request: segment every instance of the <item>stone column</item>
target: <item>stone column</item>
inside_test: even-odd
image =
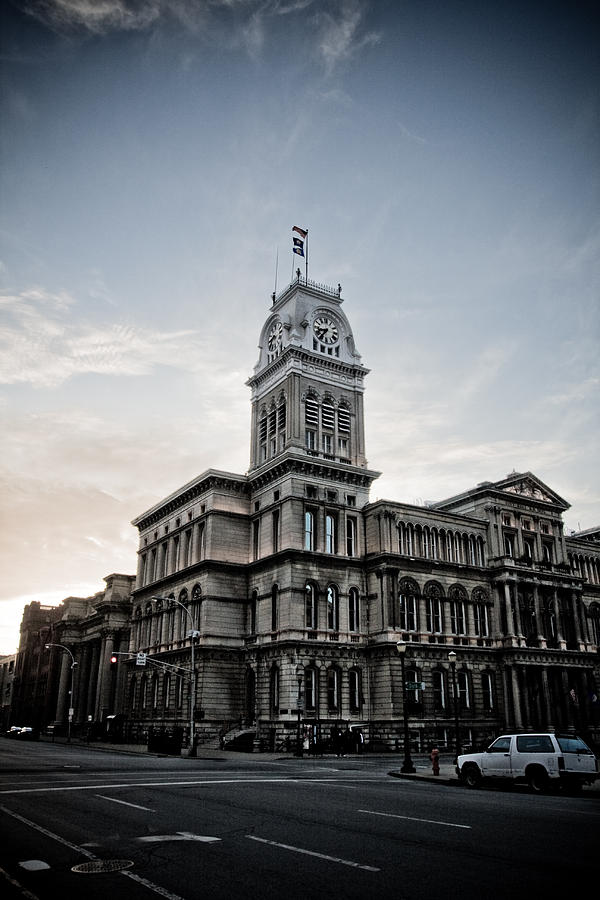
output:
[[[514,629],[514,623],[511,598],[510,586],[508,582],[504,582],[504,596],[507,630],[506,636],[510,639],[510,643],[512,644],[516,637]]]
[[[554,712],[550,700],[551,700],[548,674],[548,670],[546,666],[544,666],[541,672],[542,692],[541,701],[543,716],[543,720],[545,727],[549,730],[553,730],[555,726],[555,722],[553,720]]]
[[[558,648],[562,650],[566,649],[566,643],[562,631],[562,622],[560,612],[560,607],[558,597],[558,591],[555,587],[553,590],[552,603],[556,627]]]
[[[585,649],[582,638],[582,630],[580,617],[578,600],[579,598],[578,592],[572,591],[571,595],[573,611],[573,616],[575,635],[575,641],[581,651]]]
[[[56,722],[61,723],[67,723],[68,711],[70,704],[69,695],[71,676],[71,656],[65,651],[61,649],[61,662],[56,714]]]
[[[103,637],[100,655],[99,685],[98,692],[97,717],[99,721],[103,720],[105,711],[109,711],[111,682],[110,659],[113,651],[114,639],[114,633],[108,632]]]
[[[542,633],[543,625],[543,618],[539,587],[535,584],[532,585],[534,610],[536,621],[537,640],[538,646],[542,649],[546,649],[547,645],[547,635]]]

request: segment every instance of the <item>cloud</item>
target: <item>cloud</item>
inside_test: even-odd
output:
[[[0,383],[8,384],[27,383],[36,387],[53,388],[78,375],[89,373],[118,376],[137,376],[148,373],[156,365],[165,365],[194,372],[209,350],[209,341],[201,339],[196,331],[157,332],[120,322],[114,322],[102,325],[75,322],[71,313],[76,301],[66,293],[54,294],[38,288],[17,294],[0,294]]]
[[[343,0],[330,11],[322,11],[317,14],[316,19],[320,33],[318,40],[319,51],[325,66],[326,71],[329,75],[341,63],[347,61],[363,48],[377,44],[381,39],[380,33],[372,31],[364,31],[362,27],[366,9],[365,4],[355,0]]]

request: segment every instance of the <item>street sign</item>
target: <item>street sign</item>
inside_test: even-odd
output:
[[[147,653],[143,652],[138,652],[136,658],[136,666],[146,666]]]
[[[405,690],[410,691],[425,690],[425,682],[405,682]]]

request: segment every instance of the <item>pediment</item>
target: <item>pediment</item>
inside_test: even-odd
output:
[[[539,479],[531,473],[527,472],[522,474],[518,473],[513,474],[502,481],[495,484],[495,488],[502,491],[520,497],[561,507],[566,510],[569,505],[565,500],[552,490]]]

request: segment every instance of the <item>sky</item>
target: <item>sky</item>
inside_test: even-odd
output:
[[[258,358],[257,340],[275,289],[285,288],[299,259],[291,254],[293,225],[309,229],[309,278],[341,286],[344,306],[368,375],[365,398],[367,451],[370,467],[382,472],[370,496],[417,504],[444,498],[515,471],[532,471],[571,505],[564,518],[571,531],[600,525],[599,434],[600,65],[597,3],[336,0],[5,0],[0,13],[0,504],[0,654],[16,652],[23,606],[33,600],[54,605],[69,596],[88,596],[102,589],[106,574],[136,571],[137,533],[130,520],[210,467],[244,474],[249,462],[250,391],[245,384]]]

